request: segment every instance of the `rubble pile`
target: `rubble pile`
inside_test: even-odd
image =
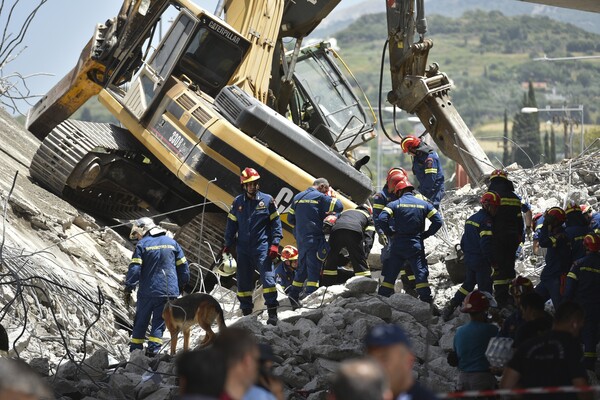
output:
[[[95,399],[172,399],[177,391],[173,360],[166,354],[149,360],[141,351],[128,354],[128,332],[121,328],[132,322],[134,309],[126,309],[119,295],[132,249],[131,244],[117,233],[119,227],[105,227],[39,187],[26,178],[32,150],[11,151],[28,144],[27,133],[13,126],[10,118],[0,113],[0,132],[3,138],[0,171],[3,238],[0,247],[0,295],[2,303],[0,322],[8,330],[10,342],[9,357],[21,357],[44,374],[60,398]],[[451,348],[454,331],[468,319],[459,314],[447,323],[432,315],[428,305],[408,295],[398,293],[386,299],[376,295],[376,282],[367,278],[353,278],[344,285],[320,289],[303,300],[304,307],[294,312],[286,305],[283,293],[279,324],[274,327],[265,324],[266,316],[261,314],[260,293],[256,295],[255,315],[240,317],[234,293],[217,286],[212,294],[223,304],[227,325],[235,324],[252,330],[260,340],[271,344],[278,359],[274,372],[285,381],[289,398],[325,399],[326,379],[341,360],[362,354],[362,338],[370,327],[381,322],[400,323],[412,339],[417,361],[415,368],[420,380],[437,392],[453,390],[456,370],[446,364],[446,352]],[[531,203],[534,213],[556,205],[563,206],[568,199],[591,205],[597,211],[600,199],[600,151],[594,151],[562,163],[523,170],[511,165],[508,172],[523,198]],[[467,187],[448,192],[442,205],[445,226],[437,235],[426,240],[426,249],[435,304],[442,307],[459,287],[450,280],[443,260],[453,255],[454,247],[461,239],[465,219],[479,208],[478,200],[484,189]],[[530,241],[526,241],[522,257],[518,262],[518,271],[535,279],[537,273],[531,258]],[[196,344],[203,335],[199,328],[194,328],[191,342]],[[170,346],[165,339],[164,352]]]

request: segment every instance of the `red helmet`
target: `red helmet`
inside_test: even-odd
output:
[[[584,245],[587,250],[591,252],[599,252],[600,250],[600,236],[597,234],[591,233],[593,234],[588,234],[584,237],[583,242]]]
[[[247,167],[243,170],[241,174],[240,179],[241,184],[243,184],[251,182],[260,179],[260,175],[259,174],[255,169]]]
[[[327,215],[323,221],[323,231],[326,235],[330,233],[332,228],[335,224],[337,220],[337,216],[333,214],[329,215]]]
[[[501,199],[499,194],[493,191],[489,191],[485,193],[481,196],[480,203],[483,206],[489,205],[494,206],[500,206],[501,203]]]
[[[282,261],[291,261],[298,260],[298,252],[297,248],[291,245],[286,245],[283,249],[281,253],[281,257],[280,257]]]
[[[490,175],[490,180],[497,178],[509,179],[508,178],[508,172],[504,170],[500,169],[495,169]]]
[[[406,179],[402,180],[400,180],[396,185],[394,189],[394,193],[397,194],[402,190],[406,188],[409,188],[414,189],[414,186]]]
[[[391,175],[394,175],[400,173],[405,176],[407,176],[406,170],[400,167],[394,167],[390,168],[387,174],[387,179],[389,179]]]
[[[569,201],[569,202],[566,208],[565,209],[565,214],[568,214],[572,212],[582,212],[581,209],[581,208],[577,203],[573,201]]]
[[[388,191],[389,192],[393,192],[396,186],[400,181],[404,180],[408,180],[407,176],[398,171],[395,171],[392,175],[388,175],[388,177],[386,183]]]
[[[515,296],[519,296],[523,294],[532,292],[534,288],[531,280],[520,275],[511,280],[509,288],[511,295]]]
[[[409,136],[404,137],[401,142],[401,147],[404,153],[408,153],[411,149],[417,148],[421,143],[421,139],[417,137],[412,135],[407,135]]]
[[[534,224],[536,224],[539,219],[543,216],[543,213],[536,213],[532,218],[533,225]]]
[[[580,206],[581,212],[584,214],[590,213],[590,214],[592,213],[592,209],[589,205],[583,204],[581,205]]]
[[[565,222],[566,220],[566,214],[564,210],[559,207],[552,207],[546,211],[545,216],[546,219],[549,219],[549,217],[553,219],[561,224]]]
[[[484,312],[490,307],[490,303],[485,293],[479,290],[474,290],[466,296],[461,307],[460,311],[464,313],[469,313]]]

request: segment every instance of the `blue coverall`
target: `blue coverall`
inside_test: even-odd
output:
[[[421,300],[427,302],[432,302],[430,287],[427,280],[429,271],[424,255],[424,240],[428,237],[434,235],[441,227],[443,223],[441,216],[431,203],[417,198],[413,192],[405,192],[400,198],[388,204],[379,215],[382,229],[391,239],[391,262],[383,267],[382,272],[383,278],[378,293],[387,297],[394,293],[395,282],[401,267],[405,261],[409,260],[416,279],[416,290]],[[424,231],[426,218],[430,220],[431,224],[428,229]]]
[[[595,233],[600,234],[600,212],[595,212],[597,213],[592,214],[590,223],[590,227]]]
[[[514,191],[514,187],[511,181],[499,177],[491,180],[489,190],[498,193],[501,198],[501,203],[494,218],[493,229],[493,254],[494,264],[493,278],[494,294],[500,308],[510,301],[509,286],[512,279],[516,276],[515,265],[517,250],[521,242],[525,228],[522,214],[523,204],[520,197]]]
[[[493,252],[492,233],[493,221],[492,216],[483,208],[467,219],[460,245],[464,255],[464,260],[466,268],[466,275],[465,280],[454,296],[451,302],[454,307],[459,306],[467,295],[474,289],[476,283],[479,290],[492,293],[492,266]]]
[[[225,233],[225,247],[232,247],[235,243],[237,251],[237,269],[236,274],[238,291],[237,296],[240,302],[240,308],[246,313],[250,312],[253,307],[252,297],[254,288],[254,270],[258,269],[263,290],[263,296],[265,300],[265,304],[269,309],[276,308],[278,304],[272,260],[267,256],[270,245],[278,245],[282,237],[282,227],[278,211],[273,198],[268,194],[258,191],[254,199],[250,199],[245,193],[237,196],[234,200],[229,213]]]
[[[441,163],[438,155],[434,150],[428,153],[421,151],[417,151],[417,153],[413,158],[412,172],[416,177],[419,182],[419,192],[427,198],[433,205],[437,209],[439,209],[440,202],[444,196],[444,176]]]
[[[280,285],[284,288],[286,294],[288,294],[293,282],[294,277],[295,273],[295,269],[287,265],[283,261],[275,268],[275,275],[276,283]]]
[[[566,300],[575,300],[583,306],[585,313],[585,317],[584,324],[581,335],[584,346],[584,364],[586,369],[595,370],[595,365],[597,357],[596,348],[600,338],[599,334],[600,316],[600,252],[590,252],[584,257],[575,261],[570,271],[567,276],[566,288],[564,298]]]
[[[306,280],[305,294],[310,294],[318,288],[322,266],[327,254],[318,254],[326,248],[326,242],[323,230],[323,221],[329,213],[339,214],[343,208],[341,201],[320,192],[315,187],[311,187],[306,190],[297,194],[294,198],[288,216],[288,221],[294,228],[294,235],[296,239],[299,253],[298,264],[293,283],[288,296],[297,302]]]
[[[545,221],[539,233],[539,246],[548,249],[545,258],[546,264],[540,276],[540,281],[534,290],[546,300],[551,299],[556,308],[561,303],[561,276],[567,274],[571,266],[572,262],[569,240],[566,234],[563,225],[553,232],[549,232],[549,227]]]
[[[189,282],[190,277],[188,263],[180,246],[175,240],[167,236],[165,231],[161,230],[158,234],[152,235],[148,232],[137,244],[132,257],[126,277],[125,284],[126,289],[133,290],[139,286],[135,319],[130,344],[130,351],[137,349],[142,349],[150,319],[152,318],[147,350],[151,354],[156,354],[160,350],[165,325],[162,316],[163,309],[167,301],[178,297],[182,287]]]
[[[566,213],[567,218],[565,232],[570,242],[571,252],[571,260],[577,260],[586,256],[586,250],[583,244],[583,240],[586,234],[592,233],[592,231],[580,210],[568,209]]]
[[[386,205],[398,198],[394,194],[389,192],[386,185],[378,192],[373,197],[373,218],[377,234],[381,236],[385,234],[381,226],[383,224],[378,220],[379,215]],[[401,267],[399,274],[404,286],[414,290],[415,276],[407,263]],[[380,258],[382,266],[391,261],[390,260],[390,242],[382,248]]]

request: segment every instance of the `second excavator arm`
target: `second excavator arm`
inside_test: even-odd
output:
[[[475,184],[482,181],[494,168],[487,156],[455,108],[450,98],[449,93],[452,85],[447,75],[440,71],[437,64],[427,65],[428,54],[433,45],[432,40],[424,38],[427,28],[424,10],[424,0],[386,0],[389,57],[392,87],[387,97],[388,102],[412,114],[416,114],[437,145],[444,154],[464,167],[471,181]]]

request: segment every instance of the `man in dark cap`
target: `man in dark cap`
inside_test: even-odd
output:
[[[369,331],[364,340],[367,354],[376,360],[383,368],[389,381],[390,387],[393,393],[394,399],[398,400],[408,398],[415,400],[433,400],[438,398],[433,393],[419,384],[415,379],[412,371],[414,363],[415,357],[412,352],[409,339],[401,327],[393,324],[382,324],[375,326]]]

